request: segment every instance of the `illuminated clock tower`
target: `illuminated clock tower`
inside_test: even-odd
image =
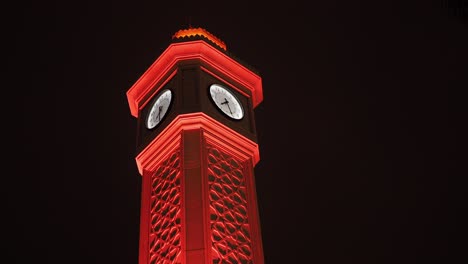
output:
[[[184,263],[191,264],[244,263],[263,264],[264,260],[255,185],[254,168],[259,160],[259,154],[253,109],[263,100],[261,77],[252,69],[227,52],[225,43],[204,29],[200,28],[188,28],[175,33],[169,46],[143,74],[126,93],[131,113],[137,120],[137,152],[136,161],[142,180],[139,257],[139,264],[149,264]]]

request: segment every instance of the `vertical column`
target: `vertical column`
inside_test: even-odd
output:
[[[185,223],[185,238],[186,264],[200,264],[207,263],[207,251],[205,247],[205,223],[204,214],[203,182],[202,153],[203,153],[202,134],[202,130],[189,130],[183,131],[183,159],[184,183]]]

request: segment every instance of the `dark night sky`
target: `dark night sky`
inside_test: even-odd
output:
[[[466,17],[458,14],[442,1],[431,6],[427,1],[389,1],[313,1],[309,2],[281,1],[269,5],[215,1],[211,3],[174,1],[162,4],[157,1],[91,1],[46,3],[40,1],[33,3],[22,2],[3,11],[15,13],[15,19],[6,23],[4,32],[8,85],[3,88],[3,101],[7,104],[3,131],[14,133],[4,142],[11,147],[3,188],[6,194],[7,238],[4,242],[12,263],[95,263],[136,264],[138,259],[139,213],[141,180],[134,162],[136,121],[130,114],[125,93],[170,43],[172,34],[189,25],[203,27],[226,42],[230,52],[258,70],[263,82],[264,100],[255,111],[261,160],[255,169],[265,259],[267,264],[300,263],[373,263],[456,263],[449,260],[467,248],[453,242],[462,225],[458,215],[465,206],[449,210],[463,193],[452,192],[457,175],[454,154],[461,135],[457,125],[467,121],[461,106],[461,89],[467,88],[468,34]]]

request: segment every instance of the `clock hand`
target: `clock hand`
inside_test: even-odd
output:
[[[225,97],[224,99],[226,100],[220,104],[227,104],[229,110],[232,116],[232,114],[233,114],[230,108],[229,103]]]
[[[158,118],[158,123],[160,120],[160,114],[162,110],[163,106],[159,106],[158,111],[158,116],[157,114]]]

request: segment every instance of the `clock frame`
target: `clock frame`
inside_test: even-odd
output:
[[[170,110],[172,103],[172,91],[169,89],[164,89],[154,98],[152,103],[151,103],[149,112],[147,113],[146,118],[145,124],[147,129],[153,129],[159,125],[164,119],[166,115]]]
[[[241,120],[244,116],[244,110],[242,104],[239,100],[229,88],[218,83],[214,83],[209,86],[209,91],[210,97],[215,106],[217,106],[220,111],[228,117],[237,120]]]

